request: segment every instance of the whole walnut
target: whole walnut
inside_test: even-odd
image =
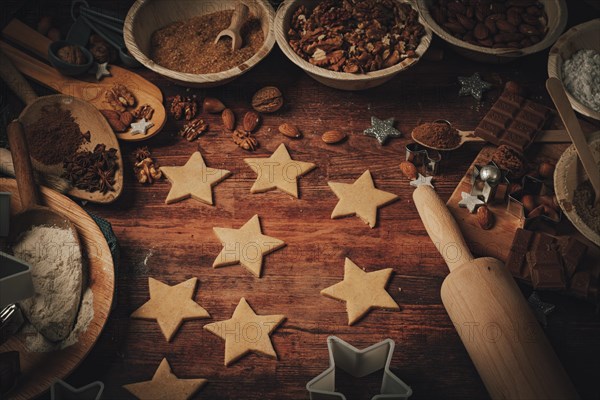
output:
[[[114,63],[117,58],[117,53],[115,49],[101,37],[98,35],[94,34],[90,36],[89,43],[89,50],[92,54],[97,63],[102,63]]]
[[[86,57],[82,50],[78,46],[74,45],[69,45],[61,48],[57,51],[57,54],[60,59],[67,63],[77,65],[84,65],[87,61]]]

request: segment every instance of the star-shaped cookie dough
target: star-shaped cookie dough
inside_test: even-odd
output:
[[[480,102],[482,99],[483,93],[492,88],[492,84],[482,80],[478,72],[469,77],[458,77],[459,82],[461,86],[459,93],[459,96],[468,96],[470,95]]]
[[[410,186],[414,187],[418,187],[422,185],[429,186],[433,188],[434,187],[431,182],[431,181],[433,177],[431,176],[426,177],[422,175],[419,172],[418,177],[418,178],[413,180],[410,182]]]
[[[371,117],[371,127],[367,128],[363,133],[368,136],[376,138],[381,145],[385,144],[388,138],[392,137],[398,137],[402,136],[402,133],[393,127],[394,123],[394,118],[390,118],[386,120],[381,120],[375,117]]]
[[[130,134],[133,135],[141,134],[146,135],[147,130],[154,126],[154,124],[155,123],[147,121],[144,117],[142,119],[136,122],[131,123],[131,129]]]
[[[104,63],[97,63],[96,66],[95,76],[97,81],[100,81],[103,77],[107,76],[111,76],[111,74],[108,68],[108,63],[106,62]]]
[[[348,216],[355,215],[360,218],[372,228],[375,227],[377,220],[377,209],[390,203],[396,200],[398,196],[392,193],[375,188],[370,171],[366,170],[353,184],[331,182],[327,182],[331,189],[339,199],[339,201],[333,211],[331,217],[333,219]]]
[[[466,208],[468,209],[470,213],[475,213],[478,207],[483,205],[486,203],[478,198],[478,197],[465,192],[461,192],[461,199],[458,204],[460,208]]]
[[[170,286],[150,277],[149,284],[150,300],[143,305],[134,312],[131,317],[137,319],[156,320],[161,330],[167,341],[170,341],[183,322],[188,320],[208,318],[210,317],[209,313],[202,307],[193,300],[193,298],[197,283],[197,278],[192,278],[174,286]]]
[[[239,263],[243,266],[255,276],[260,278],[261,274],[263,256],[285,246],[285,242],[275,238],[268,236],[262,234],[260,223],[258,215],[255,215],[239,229],[221,228],[217,227],[212,228],[224,247],[213,263],[213,267],[216,268]]]
[[[153,376],[152,380],[125,385],[123,387],[132,394],[141,400],[185,400],[189,399],[203,387],[207,383],[207,379],[180,379],[173,374],[170,366],[166,358],[164,358]]]
[[[279,189],[286,193],[298,198],[298,188],[297,179],[315,168],[316,164],[292,160],[285,145],[282,143],[270,157],[266,158],[247,158],[244,160],[254,171],[258,175],[256,180],[251,189],[251,193],[261,193],[275,189]]]
[[[344,269],[344,280],[321,291],[322,295],[339,300],[346,301],[348,317],[348,325],[352,325],[364,316],[372,309],[376,308],[393,309],[399,309],[398,305],[385,289],[388,281],[391,276],[393,269],[389,268],[367,273],[364,271],[348,258],[346,258]]]
[[[245,298],[241,298],[239,303],[236,308],[231,319],[208,324],[204,326],[206,330],[225,340],[225,366],[228,366],[245,355],[251,352],[255,352],[276,358],[278,358],[270,339],[270,335],[285,319],[285,315],[257,315],[250,306]]]
[[[231,174],[228,170],[215,169],[207,167],[200,152],[194,152],[190,158],[184,166],[165,166],[159,168],[170,182],[172,186],[165,201],[166,204],[174,203],[191,197],[201,202],[211,205],[213,204],[212,191],[212,187],[226,178]]]

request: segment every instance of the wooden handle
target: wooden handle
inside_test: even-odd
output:
[[[425,227],[431,239],[444,259],[450,271],[473,260],[473,257],[456,222],[446,206],[439,197],[432,187],[421,185],[414,190],[413,197],[414,202]]]
[[[36,31],[17,19],[12,19],[2,31],[2,35],[19,45],[31,51],[44,59],[48,59],[48,48],[51,43],[50,39]]]
[[[33,208],[41,203],[34,179],[33,170],[23,128],[20,122],[15,120],[8,125],[7,130],[7,134],[12,156],[16,179],[18,184],[19,197],[21,198],[22,211],[28,210]]]
[[[26,104],[30,104],[36,100],[37,96],[33,89],[5,54],[0,49],[0,76],[6,83],[11,90]]]
[[[566,129],[574,145],[588,177],[594,189],[595,193],[596,203],[600,202],[600,171],[578,121],[569,101],[561,81],[551,76],[546,82],[547,89],[551,96]]]
[[[451,272],[442,285],[441,298],[453,324],[457,331],[492,399],[528,400],[533,399],[577,399],[578,396],[571,382],[518,286],[503,263],[493,258],[480,258]]]
[[[248,14],[249,10],[247,5],[239,1],[235,6],[230,25],[229,25],[228,29],[233,31],[239,33],[245,21]]]

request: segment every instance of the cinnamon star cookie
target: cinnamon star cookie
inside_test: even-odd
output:
[[[393,309],[399,309],[399,306],[385,289],[388,281],[391,276],[393,269],[388,268],[372,272],[365,272],[348,258],[346,258],[344,269],[344,280],[321,291],[322,295],[339,300],[346,301],[348,317],[348,325],[352,325],[364,316],[372,309],[376,308]]]

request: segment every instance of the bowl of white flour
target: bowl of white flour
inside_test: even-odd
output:
[[[595,19],[573,27],[561,36],[551,49],[548,62],[548,76],[560,79],[565,87],[571,105],[574,110],[593,119],[600,120],[600,19]]]

